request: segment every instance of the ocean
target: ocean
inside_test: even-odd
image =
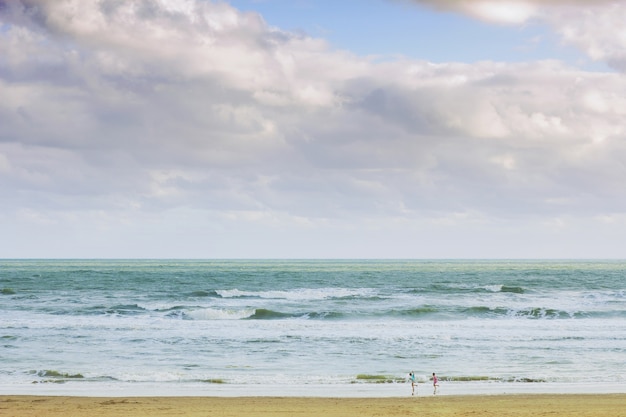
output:
[[[433,395],[431,376],[435,371],[440,380],[439,395],[478,393],[565,392],[626,392],[626,261],[442,260],[0,260],[0,394],[119,395],[212,395],[409,396],[408,372],[416,372],[419,395]]]

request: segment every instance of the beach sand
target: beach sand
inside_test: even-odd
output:
[[[626,394],[588,395],[535,395],[453,396],[390,398],[339,398],[261,397],[132,397],[125,398],[79,397],[0,396],[0,415],[5,417],[24,416],[52,417],[56,416],[71,417],[75,416],[106,417],[135,416],[211,416],[232,417],[296,416],[300,417],[339,416],[365,417],[372,416],[500,416],[535,417],[539,416],[562,417],[581,416],[626,417]]]

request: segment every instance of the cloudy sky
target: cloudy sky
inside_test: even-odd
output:
[[[107,0],[0,0],[0,258],[617,258],[626,258],[626,2],[593,0]]]

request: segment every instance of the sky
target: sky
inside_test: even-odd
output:
[[[239,0],[0,0],[0,258],[622,258],[626,257],[626,47],[626,2],[603,0]]]

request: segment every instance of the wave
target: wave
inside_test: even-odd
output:
[[[354,301],[338,298],[329,303],[307,302],[290,302],[278,305],[272,305],[263,301],[238,303],[232,300],[227,306],[215,301],[169,305],[161,303],[104,305],[58,308],[52,309],[44,306],[41,310],[50,315],[126,318],[159,317],[182,320],[279,320],[298,319],[321,320],[427,320],[442,321],[471,319],[498,320],[514,319],[545,320],[626,319],[626,310],[623,305],[617,305],[611,308],[608,304],[598,305],[583,305],[541,306],[489,305],[489,300],[483,300],[487,304],[465,305],[468,300],[464,299],[459,303],[451,303],[452,300],[436,304],[425,304],[414,306],[392,306],[389,301],[376,299],[361,299]]]
[[[409,294],[426,294],[430,293],[443,294],[448,294],[452,295],[457,294],[486,293],[502,293],[523,294],[527,293],[527,289],[521,286],[501,284],[475,284],[453,283],[436,283],[427,287],[419,288],[414,288],[408,291]]]
[[[337,312],[310,312],[312,313],[307,313],[300,317],[303,317],[301,318],[318,319],[325,319],[329,320],[340,319],[346,316],[345,315],[345,314]]]
[[[79,373],[75,374],[54,370],[43,370],[37,371],[33,370],[26,373],[32,376],[32,384],[63,384],[69,382],[80,382],[84,383],[103,382],[166,382],[214,384],[218,385],[241,384],[253,384],[257,383],[248,378],[244,381],[237,378],[190,376],[186,378],[175,377],[170,375],[156,375],[152,373],[137,375],[124,374],[117,377],[105,376],[86,377]],[[543,383],[550,382],[550,379],[524,376],[507,376],[467,375],[439,375],[439,382],[462,383],[468,384],[477,383]],[[407,382],[406,376],[402,375],[378,374],[370,374],[364,373],[351,376],[347,378],[318,380],[317,383],[335,385],[340,381],[344,383],[355,384],[402,384]],[[428,374],[417,375],[417,382],[421,384],[428,384],[432,380]]]
[[[229,307],[212,307],[208,308],[187,306],[178,306],[158,311],[170,318],[193,320],[270,320],[303,319],[315,320],[370,319],[432,320],[485,319],[515,319],[548,320],[602,318],[617,318],[626,317],[626,311],[617,310],[605,311],[586,311],[580,310],[570,311],[540,307],[518,309],[507,307],[473,306],[469,307],[440,305],[426,305],[415,308],[383,310],[375,311],[370,310],[360,311],[323,310],[317,311],[284,311],[261,307],[247,307],[243,308]]]
[[[213,384],[224,384],[227,382],[223,379],[219,378],[213,378],[211,379],[204,379],[199,381],[199,382]]]
[[[249,298],[272,299],[283,299],[297,301],[311,301],[333,299],[339,299],[368,298],[377,296],[377,290],[370,288],[336,288],[330,287],[328,288],[299,288],[288,290],[249,291],[235,289],[214,291],[222,298]]]
[[[256,309],[254,314],[250,315],[247,319],[260,320],[270,320],[274,319],[293,318],[294,316],[293,314],[285,313],[280,312],[267,309]]]
[[[337,319],[345,316],[341,312],[304,312],[290,313],[261,308],[230,309],[226,308],[222,309],[210,308],[205,308],[182,313],[182,318],[186,318],[194,320],[269,320],[292,319],[311,319],[318,320]]]
[[[39,371],[31,371],[30,373],[42,378],[50,378],[66,380],[69,379],[84,379],[84,376],[81,374],[72,374],[58,371],[54,370],[41,370]]]
[[[46,371],[41,371],[37,372],[37,375],[43,377],[52,377],[56,378],[73,379],[82,379],[85,377],[81,374],[72,374],[51,370],[44,370]]]
[[[298,313],[285,313],[277,311],[266,309],[256,309],[254,314],[246,318],[253,320],[270,320],[290,318],[315,319],[328,319],[339,318],[343,316],[341,313],[331,312],[320,312]]]
[[[410,320],[430,319],[437,320],[449,320],[473,318],[482,319],[521,319],[542,320],[571,319],[586,319],[599,318],[603,319],[620,318],[626,318],[626,310],[565,310],[553,308],[537,307],[522,308],[478,306],[465,307],[461,306],[435,305],[425,305],[420,307],[401,310],[395,309],[371,314],[371,317],[378,318],[390,317],[395,318],[402,318]]]
[[[533,308],[517,310],[503,307],[493,307],[479,306],[464,308],[451,309],[447,307],[438,308],[434,306],[425,306],[420,308],[349,314],[336,311],[286,312],[263,308],[255,308],[233,309],[206,308],[189,311],[183,309],[170,311],[168,317],[198,320],[271,320],[292,319],[335,320],[349,318],[374,319],[397,318],[410,320],[429,319],[443,320],[468,318],[517,319],[577,319],[597,317],[602,318],[615,313],[590,312],[580,311],[572,312],[553,309],[539,308]]]
[[[403,310],[392,310],[388,313],[384,313],[381,315],[388,315],[397,317],[418,318],[436,314],[442,311],[433,306],[424,306],[422,307]]]
[[[514,376],[510,377],[503,377],[480,375],[458,375],[444,376],[438,375],[439,381],[446,382],[464,382],[468,383],[477,382],[502,382],[511,383],[515,382],[528,383],[543,383],[548,381],[544,378],[518,377]],[[392,376],[380,374],[358,374],[352,381],[352,383],[372,383],[376,384],[387,383],[401,383],[406,382],[406,378],[401,378],[396,376]],[[426,383],[432,380],[429,376],[425,375],[417,376],[416,374],[418,383]]]
[[[77,381],[86,382],[97,382],[120,381],[120,380],[111,376],[105,376],[87,377],[80,373],[71,373],[48,369],[49,370],[32,370],[25,373],[33,376],[33,377],[38,379],[32,381],[33,384],[45,384],[49,383],[58,384],[63,384],[70,381],[77,382]]]
[[[213,290],[209,291],[202,290],[198,290],[192,292],[188,294],[189,297],[198,298],[206,298],[204,297],[211,298],[221,298],[221,295],[217,293],[219,292]]]
[[[507,377],[501,377],[481,375],[453,375],[447,376],[438,375],[438,380],[444,382],[499,382],[514,383],[512,382],[535,383],[543,383],[548,381],[544,378],[518,377],[517,376]],[[433,380],[428,376],[422,376],[417,378],[419,382],[426,382]]]
[[[194,320],[239,320],[248,318],[255,314],[256,309],[226,309],[204,308],[206,309],[201,309],[185,312],[182,317]]]
[[[486,291],[491,292],[513,293],[516,294],[524,294],[525,292],[524,288],[522,287],[516,286],[498,285],[494,285],[492,286],[487,286],[483,287]]]
[[[352,383],[374,383],[378,384],[385,383],[398,383],[406,381],[404,378],[400,378],[387,375],[367,374],[358,374],[355,379]]]
[[[526,292],[523,287],[511,286],[502,286],[500,290],[500,292],[507,292],[511,293],[522,294]]]
[[[106,314],[129,315],[134,315],[139,314],[146,311],[146,309],[136,304],[129,304],[127,305],[117,305],[107,308],[105,311]]]
[[[71,316],[76,315],[99,316],[110,315],[127,316],[131,316],[143,314],[149,311],[149,310],[136,304],[120,304],[118,305],[109,306],[101,305],[96,305],[87,307],[58,309],[52,313],[56,315],[67,315]]]
[[[542,307],[532,307],[517,309],[502,307],[475,306],[463,309],[459,312],[467,317],[484,318],[514,318],[537,319],[574,319],[597,318],[613,318],[626,317],[626,311],[615,310],[609,311],[577,310],[564,310]]]
[[[496,307],[482,306],[460,307],[426,305],[421,307],[401,310],[396,309],[388,311],[384,311],[372,314],[372,317],[390,317],[410,319],[443,319],[486,318],[486,319],[511,318],[544,319],[561,319],[598,318],[619,316],[625,316],[626,312],[612,311],[613,312],[573,311],[569,311],[546,308],[530,308],[516,309],[505,307]]]

